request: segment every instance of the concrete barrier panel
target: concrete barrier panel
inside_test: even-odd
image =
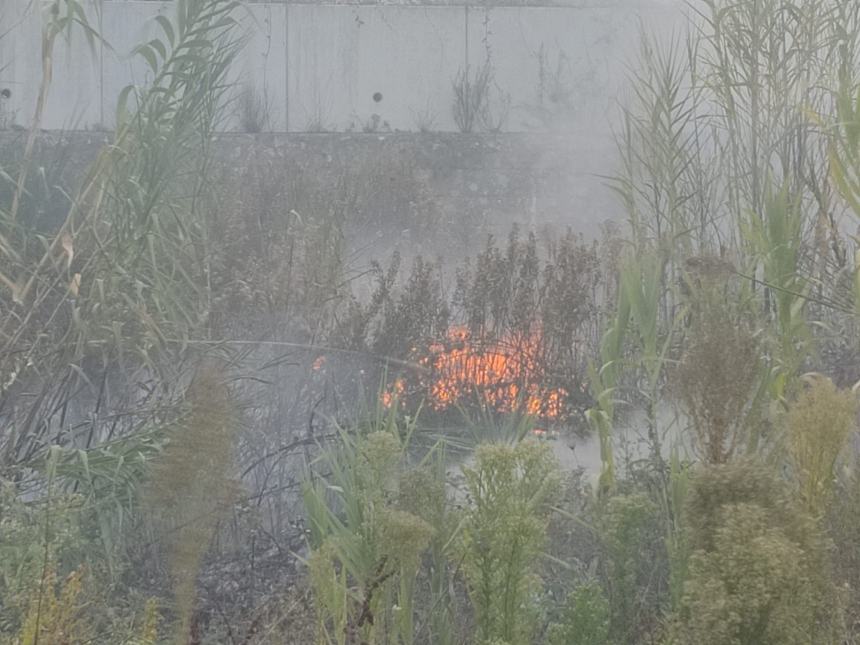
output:
[[[291,131],[311,131],[324,129],[351,130],[418,130],[421,126],[444,131],[455,130],[451,109],[451,81],[465,61],[465,9],[461,7],[432,7],[288,5],[289,110]]]
[[[491,114],[495,122],[512,131],[554,131],[579,132],[585,136],[606,131],[607,115],[616,110],[619,90],[625,83],[627,64],[636,57],[641,26],[656,15],[668,13],[663,2],[628,2],[605,6],[561,7],[503,7],[470,9],[468,34],[470,67],[473,78],[486,62],[491,66],[493,80],[490,99]],[[665,31],[667,20],[658,20],[659,32]],[[680,17],[680,13],[674,5],[670,15]]]
[[[8,97],[0,99],[0,125],[5,127],[30,125],[42,76],[41,63],[41,22],[39,14],[39,4],[25,0],[3,0],[0,4],[0,90],[7,89]]]
[[[241,131],[269,130],[282,132],[287,130],[287,8],[285,4],[261,3],[244,5],[235,15],[240,24],[245,43],[234,66],[233,80],[235,84],[232,104],[227,111],[226,129]]]
[[[249,3],[235,14],[248,38],[230,76],[237,83],[221,129],[235,130],[388,132],[425,130],[458,131],[453,114],[455,77],[468,67],[471,81],[487,60],[492,66],[490,118],[476,129],[499,127],[506,131],[544,131],[580,134],[583,141],[604,140],[610,135],[606,123],[624,79],[625,61],[634,56],[640,22],[664,31],[680,23],[679,0],[609,1],[562,7],[501,7],[289,4],[281,3]],[[152,19],[160,13],[173,17],[172,2],[91,0],[102,8],[92,18],[111,47],[97,46],[93,53],[80,30],[73,30],[69,40],[58,39],[55,54],[55,77],[43,124],[46,129],[113,127],[117,96],[127,84],[144,85],[152,79],[145,61],[128,56],[136,45],[161,34]],[[0,105],[3,121],[26,126],[30,120],[41,75],[40,22],[35,3],[24,0],[6,0],[0,11],[0,82],[13,94]]]
[[[56,38],[53,54],[53,76],[44,115],[44,127],[49,129],[70,130],[88,130],[102,127],[101,73],[104,44],[96,35],[87,33],[83,28],[75,26]],[[89,24],[97,33],[103,33],[98,7],[93,3],[83,3]]]
[[[132,50],[140,44],[154,38],[163,38],[161,31],[154,19],[159,13],[173,19],[173,2],[128,1],[130,2],[103,2],[103,32],[107,41],[111,46],[110,50],[105,50],[102,66],[102,87],[101,91],[104,126],[112,129],[115,124],[117,101],[122,90],[128,85],[143,86],[152,81],[152,73],[146,62],[138,56],[131,54]]]

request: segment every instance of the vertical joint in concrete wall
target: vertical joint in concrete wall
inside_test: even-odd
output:
[[[105,113],[104,78],[104,38],[100,37],[98,41],[98,63],[99,85],[99,121],[98,126],[101,128],[105,126]],[[98,5],[98,24],[99,36],[103,36],[104,32],[104,19],[103,21],[104,9],[103,0],[99,0]]]
[[[290,132],[290,2],[284,3],[284,21],[286,25],[284,28],[284,132]]]
[[[469,51],[469,18],[470,8],[467,3],[464,7],[464,66],[466,78],[469,78],[469,66],[470,62]]]
[[[8,113],[10,108],[11,88],[9,87],[7,75],[8,71],[11,66],[11,57],[8,53],[4,42],[8,37],[10,29],[7,25],[7,21],[8,7],[2,6],[0,9],[0,130],[4,129],[8,127]]]

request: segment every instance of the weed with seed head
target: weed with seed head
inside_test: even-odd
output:
[[[476,615],[478,640],[482,642],[497,639],[510,643],[529,642],[534,634],[536,609],[531,599],[541,583],[534,566],[534,560],[539,554],[546,536],[547,522],[546,518],[547,505],[557,491],[560,481],[555,459],[548,445],[524,440],[516,445],[502,444],[483,444],[476,449],[474,466],[464,468],[467,489],[473,502],[467,513],[462,535],[463,569]]]
[[[853,392],[840,390],[825,376],[812,377],[812,384],[807,388],[789,405],[786,420],[787,448],[792,462],[800,499],[807,511],[812,515],[825,514],[830,503],[837,477],[836,464],[850,434],[856,427],[857,401]]]

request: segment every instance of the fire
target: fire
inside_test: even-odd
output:
[[[567,392],[562,388],[550,388],[543,385],[544,377],[540,356],[541,340],[539,333],[526,337],[509,336],[490,343],[473,340],[467,328],[457,326],[450,331],[446,342],[430,345],[428,355],[418,359],[419,363],[428,369],[430,376],[418,383],[431,408],[441,411],[461,403],[480,401],[499,412],[525,411],[534,416],[549,419],[559,419],[562,415]],[[407,388],[403,379],[398,379],[383,395],[383,405],[390,406]]]
[[[397,379],[392,386],[384,391],[382,395],[382,403],[386,408],[391,407],[398,398],[402,395],[405,390],[405,382],[401,379]]]

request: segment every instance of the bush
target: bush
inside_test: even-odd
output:
[[[837,460],[845,445],[849,435],[856,425],[857,402],[855,396],[850,391],[841,391],[827,378],[817,377],[809,388],[802,392],[790,406],[787,416],[788,449],[792,460],[799,496],[807,511],[814,514],[824,513],[832,497],[836,476],[835,469]]]
[[[604,551],[604,581],[607,589],[611,613],[611,634],[615,642],[637,642],[640,633],[649,627],[643,617],[652,613],[653,606],[659,602],[659,597],[651,593],[654,580],[661,577],[653,575],[666,559],[656,555],[663,549],[657,525],[657,507],[645,494],[635,492],[627,495],[618,495],[609,499],[600,518],[600,525]]]
[[[310,526],[311,553],[308,562],[317,618],[317,641],[321,643],[413,643],[415,636],[416,579],[425,553],[444,524],[444,490],[426,471],[416,471],[406,466],[406,442],[401,439],[401,431],[408,437],[409,429],[400,425],[393,412],[372,427],[371,431],[355,437],[343,432],[338,446],[323,454],[304,490],[305,507]],[[428,485],[419,492],[414,488],[420,480]],[[422,515],[436,522],[432,526]]]
[[[706,645],[787,645],[831,642],[833,633],[832,598],[824,540],[812,519],[792,504],[781,482],[765,466],[754,461],[704,467],[692,477],[687,512],[687,519],[692,551],[681,606],[673,634],[678,642]]]
[[[536,609],[533,593],[542,586],[536,571],[535,562],[544,543],[547,527],[547,504],[558,488],[560,482],[555,459],[548,445],[527,441],[515,445],[483,444],[476,449],[474,468],[464,468],[467,487],[472,503],[468,511],[463,531],[463,570],[476,615],[479,642],[498,640],[511,643],[530,643],[535,630]]]
[[[687,261],[687,272],[692,293],[690,308],[692,320],[681,359],[674,375],[674,384],[682,406],[690,420],[696,440],[695,448],[698,455],[705,462],[715,464],[727,462],[741,449],[748,438],[751,424],[757,422],[753,402],[760,377],[759,343],[755,333],[737,312],[732,312],[732,293],[724,293],[724,286],[731,274],[731,266],[717,258],[692,258]]]
[[[562,611],[561,622],[551,625],[548,639],[549,645],[609,645],[610,615],[609,603],[599,585],[594,582],[588,582],[575,589],[568,597]]]

